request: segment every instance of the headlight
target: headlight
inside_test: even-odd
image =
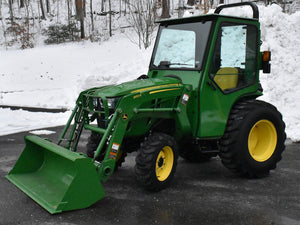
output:
[[[93,104],[96,108],[98,104],[98,99],[94,97],[93,100]]]
[[[111,109],[115,109],[117,105],[120,98],[121,97],[118,97],[114,98],[107,98],[108,108]]]
[[[103,104],[102,99],[95,97],[93,99],[93,104],[95,109],[98,110],[104,109],[104,105]]]

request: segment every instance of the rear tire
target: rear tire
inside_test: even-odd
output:
[[[169,186],[174,176],[176,170],[178,155],[177,146],[175,141],[173,137],[164,133],[153,133],[146,138],[142,143],[137,155],[136,160],[135,172],[136,178],[140,185],[148,190],[153,191],[158,191],[163,189]]]
[[[219,143],[220,145],[220,157],[225,167],[236,173],[249,178],[253,178],[265,176],[269,174],[269,171],[275,169],[277,164],[281,159],[285,147],[284,143],[286,138],[285,129],[285,125],[280,114],[275,107],[268,103],[257,100],[248,100],[246,101],[237,103],[232,109],[230,114],[225,132]]]

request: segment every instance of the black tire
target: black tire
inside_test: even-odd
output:
[[[101,135],[98,133],[94,132],[93,131],[88,139],[88,141],[86,147],[86,153],[88,157],[93,158],[94,158],[94,154],[99,144],[101,139]],[[125,162],[125,158],[127,155],[126,151],[123,150],[122,145],[121,146],[120,152],[119,154],[116,162],[115,171],[119,168],[117,167],[121,167],[123,162]],[[103,160],[105,156],[105,152],[101,152],[99,156],[95,159],[98,161],[102,161]],[[104,147],[105,149],[106,147],[106,143]]]
[[[169,186],[174,176],[176,170],[178,155],[177,146],[176,142],[173,137],[164,133],[153,133],[148,136],[141,144],[141,146],[136,157],[136,161],[135,172],[136,178],[139,184],[149,191],[158,191],[163,189]]]
[[[201,150],[201,146],[196,144],[188,143],[187,143],[183,146],[181,146],[179,154],[180,156],[189,162],[196,163],[208,162],[211,158],[217,156],[217,154],[215,153],[203,153]]]
[[[265,176],[269,174],[269,171],[275,169],[277,164],[281,159],[285,147],[284,143],[286,138],[285,129],[285,125],[282,119],[282,116],[273,105],[259,100],[245,100],[247,101],[240,102],[233,106],[230,114],[225,132],[219,143],[220,145],[220,157],[225,167],[236,173],[249,178],[256,178]]]
[[[101,135],[100,134],[95,132],[91,132],[91,134],[88,139],[88,141],[86,147],[86,153],[88,157],[93,158],[94,158],[94,154],[99,144],[101,139]],[[100,154],[97,158],[96,160],[101,161],[103,160],[104,156],[104,154]]]

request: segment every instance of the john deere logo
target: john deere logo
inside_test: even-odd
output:
[[[123,120],[127,120],[128,119],[128,115],[127,114],[123,114],[122,117]]]

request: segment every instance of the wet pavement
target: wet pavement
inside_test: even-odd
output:
[[[29,133],[25,132],[6,136],[0,136],[0,225],[57,225],[124,224],[129,225],[158,224],[167,225],[171,224],[178,225],[186,224],[225,225],[300,225],[300,144],[292,143],[287,140],[287,148],[283,154],[283,158],[276,170],[271,172],[270,176],[260,179],[254,179],[250,180],[238,177],[226,169],[222,164],[219,158],[214,158],[208,162],[199,164],[189,163],[179,157],[177,169],[172,185],[167,189],[157,193],[150,193],[139,187],[135,180],[134,174],[135,154],[129,154],[122,168],[115,172],[104,185],[106,197],[87,209],[65,212],[61,214],[51,215],[19,190],[4,177],[11,169],[24,148],[23,136]],[[63,127],[46,129],[58,132],[54,134],[42,136],[56,141]],[[80,148],[84,149],[88,134],[84,132]]]

